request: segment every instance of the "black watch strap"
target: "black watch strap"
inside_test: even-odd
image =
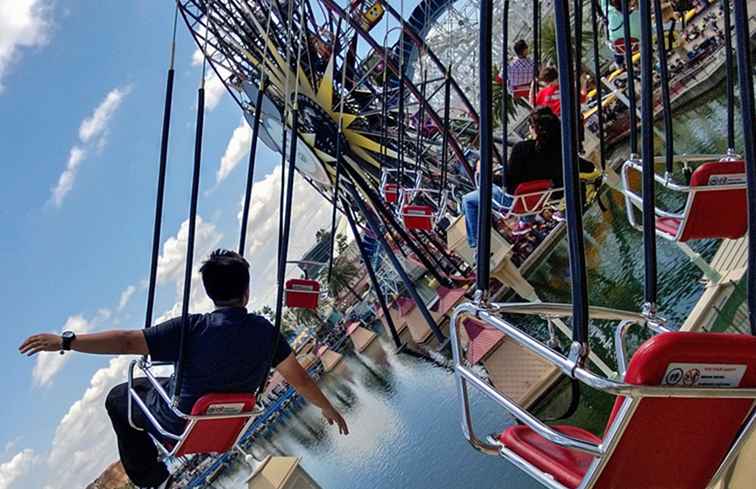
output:
[[[62,335],[62,340],[61,347],[63,351],[71,351],[71,345],[73,341],[76,337],[75,333],[69,331],[65,331]]]

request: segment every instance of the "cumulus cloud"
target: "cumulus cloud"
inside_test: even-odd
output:
[[[45,386],[50,385],[55,377],[71,357],[71,355],[61,355],[57,352],[44,352],[36,355],[36,362],[32,372],[33,381],[35,386]],[[86,333],[92,329],[92,323],[88,321],[81,315],[76,315],[68,318],[60,331],[70,330],[79,333]]]
[[[279,165],[268,175],[253,185],[253,196],[247,234],[247,248],[245,254],[251,262],[251,308],[256,309],[266,304],[274,305],[276,281],[276,262],[279,213],[279,194],[281,186],[281,166]],[[295,178],[295,192],[292,210],[292,221],[290,243],[288,254],[290,261],[299,258],[314,244],[314,236],[318,229],[330,226],[331,207],[306,181],[297,174]],[[300,270],[290,265],[288,271],[291,276],[299,276]],[[239,212],[239,223],[242,218]]]
[[[94,147],[99,153],[103,150],[106,143],[109,122],[122,103],[125,96],[132,90],[128,86],[123,88],[117,88],[110,91],[90,116],[83,120],[79,129],[79,143],[73,146],[69,153],[69,157],[65,169],[59,177],[57,183],[51,190],[51,201],[57,208],[61,207],[65,198],[73,188],[81,164],[87,156],[87,148]]]
[[[0,2],[0,93],[4,92],[3,79],[8,73],[10,66],[19,59],[23,48],[38,47],[44,45],[48,40],[51,25],[49,15],[51,2],[43,0],[14,0]]]
[[[211,111],[218,106],[226,92],[226,89],[222,79],[218,75],[209,65],[206,70],[205,81],[205,110]],[[204,56],[200,49],[196,49],[193,53],[192,58],[192,66],[201,66]],[[219,65],[214,65],[221,77],[225,78],[231,75],[229,71]]]
[[[107,367],[99,369],[93,376],[87,389],[81,399],[75,402],[64,416],[57,427],[47,459],[50,475],[47,484],[51,489],[65,489],[79,487],[85,487],[93,480],[111,463],[118,457],[116,442],[104,405],[105,399],[110,389],[125,380],[128,365],[132,357],[126,356],[119,356],[112,359]]]
[[[238,165],[241,160],[249,153],[252,137],[252,130],[243,118],[241,123],[233,132],[220,162],[219,168],[216,175],[218,184],[224,180]]]
[[[17,481],[25,476],[30,470],[35,461],[35,455],[33,450],[29,449],[25,449],[17,454],[7,462],[0,464],[0,489],[11,489]]]

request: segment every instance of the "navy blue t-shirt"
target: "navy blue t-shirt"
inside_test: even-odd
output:
[[[235,393],[244,392],[255,393],[264,380],[270,365],[275,367],[292,353],[290,346],[279,332],[275,358],[272,358],[276,334],[274,326],[265,318],[248,313],[244,307],[219,309],[211,313],[190,315],[185,336],[181,391],[178,408],[185,413],[189,414],[196,400],[208,393]],[[144,334],[151,358],[154,362],[177,362],[179,353],[179,339],[183,320],[179,317],[145,330]],[[168,406],[152,391],[146,398],[146,403],[164,427],[178,435],[183,430],[184,422],[173,414]],[[170,383],[167,388],[169,395],[173,387]]]

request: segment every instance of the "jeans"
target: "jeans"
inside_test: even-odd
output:
[[[472,248],[477,248],[478,224],[479,196],[479,191],[475,190],[463,196],[462,203],[462,209],[465,220],[468,245]],[[498,210],[506,210],[510,208],[514,200],[499,187],[493,184],[492,189],[492,205]]]
[[[117,438],[119,452],[121,461],[125,471],[132,483],[139,487],[155,487],[160,485],[170,476],[165,464],[158,459],[158,451],[147,430],[141,431],[133,429],[128,421],[128,385],[124,383],[113,388],[109,393],[106,400],[106,408]],[[151,425],[135,402],[132,407],[132,419],[138,427],[152,429]],[[143,399],[154,388],[146,378],[136,378],[134,382],[134,388]],[[162,383],[169,379],[160,379]]]

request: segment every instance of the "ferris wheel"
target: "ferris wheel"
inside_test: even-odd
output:
[[[343,161],[345,175],[356,181],[361,189],[378,187],[388,171],[407,171],[405,178],[418,180],[418,186],[439,193],[444,185],[471,185],[473,172],[465,158],[465,150],[474,144],[478,121],[474,89],[457,81],[457,77],[466,77],[473,64],[453,63],[451,76],[447,76],[449,56],[462,56],[461,48],[452,51],[442,45],[440,56],[426,40],[439,41],[446,28],[445,18],[462,19],[463,11],[448,3],[418,24],[418,13],[431,7],[421,5],[406,15],[380,0],[356,0],[344,6],[332,0],[181,0],[180,11],[200,49],[247,117],[252,118],[259,104],[261,115],[260,140],[275,152],[285,152],[285,132],[296,125],[297,145],[297,171],[327,196],[336,181],[338,157]],[[444,92],[449,92],[454,114],[443,114]],[[472,43],[473,24],[455,32]],[[436,200],[426,195],[427,202]]]

